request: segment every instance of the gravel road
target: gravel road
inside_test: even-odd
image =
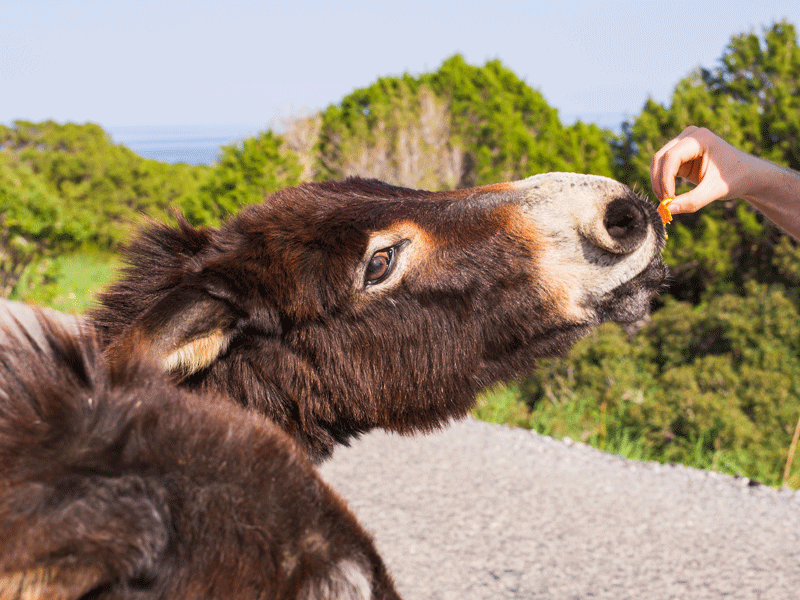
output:
[[[800,596],[800,493],[754,485],[744,479],[681,467],[628,461],[580,444],[556,440],[527,431],[479,422],[470,418],[433,435],[405,438],[378,432],[363,437],[348,448],[341,448],[320,468],[323,476],[347,501],[373,536],[405,600],[484,599],[613,600],[720,599],[798,600]]]

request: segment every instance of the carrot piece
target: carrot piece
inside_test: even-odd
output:
[[[667,197],[662,200],[658,207],[658,211],[661,218],[662,222],[665,226],[672,221],[672,215],[669,209],[669,205],[675,198]],[[668,239],[668,236],[665,231],[665,239]]]

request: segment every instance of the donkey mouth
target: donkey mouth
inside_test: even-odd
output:
[[[612,321],[623,323],[631,323],[639,320],[649,314],[652,298],[656,295],[666,278],[668,272],[659,252],[652,260],[643,271],[628,281],[618,286],[599,298],[595,307],[597,316],[601,322]]]

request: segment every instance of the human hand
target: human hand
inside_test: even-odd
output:
[[[747,193],[747,183],[754,168],[751,156],[735,148],[707,129],[691,126],[683,130],[680,135],[664,145],[654,156],[651,162],[651,182],[657,199],[674,198],[669,205],[669,211],[674,214],[694,212],[715,200],[742,197]],[[678,175],[697,185],[690,191],[675,197],[675,179]]]

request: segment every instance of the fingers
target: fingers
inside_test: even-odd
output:
[[[663,167],[662,162],[664,154],[680,141],[675,138],[663,146],[653,157],[650,168],[651,174],[651,185],[656,196],[659,201],[665,198],[674,196],[674,179],[673,182],[673,189],[665,188],[662,175]]]
[[[720,176],[718,166],[712,159],[713,148],[716,136],[706,129],[693,126],[687,128],[678,136],[666,144],[656,153],[651,164],[651,180],[654,191],[659,199],[674,198],[669,208],[673,214],[693,212],[715,200],[724,197],[728,192],[728,185]],[[695,184],[696,188],[675,198],[675,180],[678,175]]]
[[[689,191],[676,197],[669,206],[669,210],[673,214],[692,213],[709,204],[720,196],[719,193],[709,189],[710,186],[705,186],[701,184]]]
[[[674,197],[675,193],[675,178],[678,174],[679,165],[677,170],[672,162],[665,163],[665,157],[669,155],[675,146],[679,144],[686,138],[696,132],[699,128],[695,126],[689,126],[682,131],[679,135],[668,142],[656,153],[651,161],[651,184],[656,195],[659,200],[669,197]]]
[[[676,176],[681,176],[688,179],[693,183],[699,184],[704,173],[703,160],[706,155],[706,148],[692,135],[679,140],[662,158],[660,175],[662,188],[674,194]]]

